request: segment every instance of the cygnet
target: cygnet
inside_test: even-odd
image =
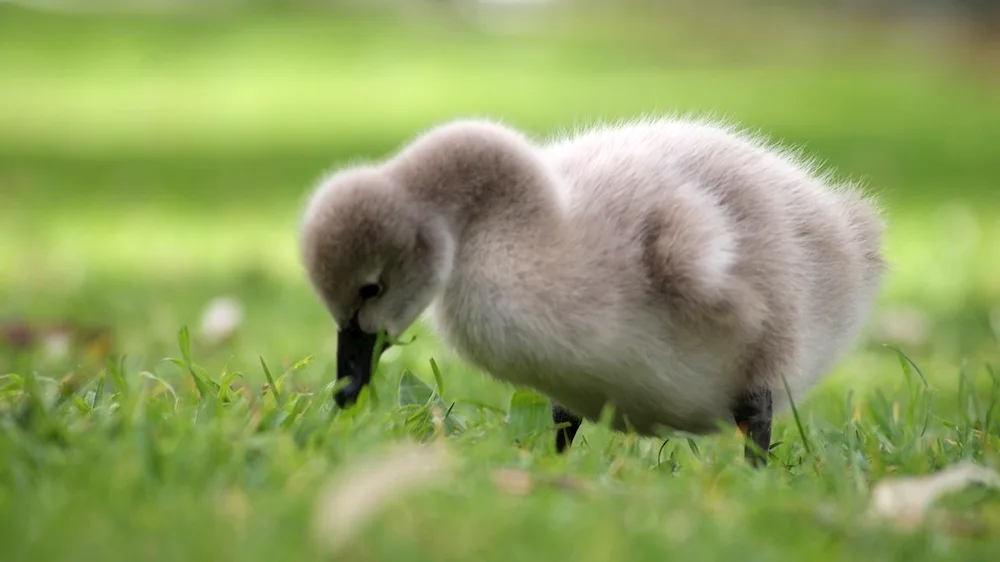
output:
[[[550,141],[534,140],[509,126],[483,119],[457,119],[426,131],[382,161],[353,165],[326,176],[311,195],[301,225],[302,258],[309,280],[338,327],[337,377],[351,380],[334,395],[341,408],[353,402],[370,379],[377,340],[396,340],[426,312],[436,332],[465,361],[499,380],[538,391],[552,399],[557,451],[569,447],[583,419],[595,420],[611,405],[614,428],[652,436],[674,429],[702,435],[718,430],[720,422],[737,425],[747,438],[745,456],[751,464],[767,463],[773,414],[789,405],[783,377],[795,399],[803,395],[851,348],[874,303],[885,267],[881,249],[883,224],[875,201],[851,183],[839,182],[796,155],[726,124],[664,117],[588,129]]]

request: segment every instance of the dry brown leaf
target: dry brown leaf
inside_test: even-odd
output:
[[[491,479],[500,490],[509,494],[521,496],[529,494],[540,486],[549,486],[571,492],[582,493],[589,493],[595,490],[594,486],[588,482],[570,475],[548,476],[534,476],[527,470],[508,468],[502,468],[494,471],[491,475]]]
[[[506,468],[493,471],[491,476],[494,483],[500,490],[510,494],[522,496],[526,495],[532,491],[534,487],[534,483],[530,473],[524,470]]]
[[[51,361],[57,361],[62,360],[69,356],[71,351],[72,341],[71,334],[64,331],[51,331],[45,333],[42,338],[44,344],[45,354],[46,358]]]
[[[911,528],[919,524],[935,501],[945,495],[959,491],[975,483],[1000,489],[1000,473],[992,469],[966,462],[952,466],[933,475],[918,477],[903,477],[884,479],[873,488],[870,509],[874,517],[889,520],[901,527]]]
[[[331,552],[341,549],[360,533],[368,522],[384,508],[410,493],[446,482],[451,473],[453,462],[446,450],[439,446],[417,445],[404,445],[352,464],[334,477],[320,498],[314,520],[314,533],[321,546]]]
[[[570,491],[581,493],[591,493],[595,491],[595,487],[590,482],[568,475],[555,478],[552,483],[557,487]]]
[[[202,315],[201,332],[206,341],[211,344],[218,344],[232,337],[243,322],[243,308],[240,301],[232,297],[218,297],[209,302]]]
[[[103,362],[106,356],[111,353],[113,346],[113,338],[110,330],[104,327],[83,325],[67,322],[33,325],[19,321],[3,324],[0,328],[0,347],[8,347],[16,351],[25,351],[40,345],[43,347],[46,359],[52,361],[66,359],[72,352],[79,351],[83,359],[95,362]]]
[[[37,336],[35,329],[31,326],[22,322],[11,322],[0,326],[0,341],[4,346],[16,350],[23,350],[29,348],[35,343]]]

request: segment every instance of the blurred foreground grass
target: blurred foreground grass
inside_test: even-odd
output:
[[[69,354],[3,348],[0,387],[0,537],[7,560],[103,559],[315,559],[322,551],[310,535],[317,494],[331,473],[374,448],[425,434],[432,425],[424,389],[398,393],[407,369],[432,386],[431,356],[441,365],[443,408],[463,430],[444,445],[461,461],[453,485],[396,505],[337,556],[345,560],[695,559],[995,559],[1000,513],[996,495],[964,495],[943,522],[915,535],[896,536],[862,518],[869,485],[890,473],[922,473],[965,458],[996,465],[998,391],[983,365],[997,363],[1000,326],[1000,102],[996,71],[898,37],[895,31],[836,20],[700,25],[658,16],[551,19],[513,30],[488,17],[474,25],[439,16],[409,20],[358,13],[170,17],[41,14],[2,5],[0,19],[0,321],[33,326],[64,322],[110,330],[112,365],[71,346]],[[303,196],[323,171],[351,159],[379,157],[437,120],[468,114],[496,116],[542,136],[589,123],[653,113],[690,112],[723,115],[805,149],[845,174],[862,178],[886,200],[891,276],[867,337],[801,409],[811,453],[786,415],[776,426],[775,467],[757,475],[743,468],[733,436],[662,443],[616,435],[587,423],[584,444],[563,460],[547,450],[545,436],[518,449],[511,439],[544,428],[530,400],[509,402],[513,392],[456,362],[419,326],[416,344],[387,354],[376,387],[380,402],[346,414],[331,409],[328,384],[333,380],[333,327],[306,287],[296,260],[296,219]],[[233,340],[210,346],[198,329],[203,306],[219,294],[240,300],[246,317]],[[491,476],[498,467],[525,468],[540,488],[525,498],[509,492],[520,486]],[[196,376],[162,357],[179,357],[177,333],[190,325]],[[194,380],[205,376],[237,387],[224,404],[208,395],[200,400]],[[899,344],[932,383],[926,389],[884,344]],[[277,393],[265,390],[261,355],[281,382]],[[562,475],[561,486],[540,483]]]

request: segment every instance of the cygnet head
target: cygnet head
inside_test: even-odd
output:
[[[371,365],[379,332],[384,331],[388,341],[396,340],[420,315],[443,288],[450,274],[454,255],[454,240],[443,217],[415,198],[396,180],[379,167],[359,167],[334,174],[323,181],[308,204],[301,230],[302,257],[310,282],[338,325],[337,378],[351,377],[351,382],[336,394],[335,399],[341,407],[354,401],[371,376]]]

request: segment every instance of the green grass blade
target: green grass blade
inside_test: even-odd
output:
[[[904,373],[908,373],[910,366],[918,374],[925,388],[929,388],[929,384],[927,378],[917,364],[897,346],[888,344],[884,345],[897,353],[903,367]]]
[[[403,372],[398,385],[398,405],[401,407],[412,405],[417,405],[421,406],[430,403],[434,396],[434,391],[426,384],[414,374],[411,371],[407,370]]]
[[[182,356],[183,362],[197,389],[202,401],[209,401],[214,402],[216,398],[214,393],[203,377],[196,372],[192,359],[190,347],[190,337],[188,328],[184,325],[179,332],[178,337],[178,342]]]
[[[122,356],[121,361],[116,363],[111,355],[105,359],[107,372],[111,375],[116,388],[123,396],[127,396],[130,390],[124,376],[124,356]]]
[[[263,370],[264,374],[269,386],[269,391],[274,397],[279,408],[283,407],[282,397],[273,377],[262,355],[258,357]]]
[[[809,440],[806,435],[790,388],[784,375],[781,376],[785,391],[789,401],[789,405],[792,412],[795,423],[803,443],[804,447],[808,455],[812,456],[812,448]]]
[[[507,418],[508,436],[515,441],[522,441],[532,435],[548,431],[552,426],[551,407],[549,401],[540,395],[529,390],[517,390],[510,399]]]
[[[148,371],[141,371],[139,376],[149,379],[159,384],[168,391],[168,392],[172,397],[174,401],[174,409],[176,410],[179,405],[180,400],[173,386],[165,380]]]
[[[436,362],[433,357],[429,359],[430,366],[437,386],[437,392],[439,396],[444,396],[444,382],[443,377],[439,368]]]
[[[100,374],[94,393],[93,409],[98,409],[101,405],[104,398],[106,381],[107,375],[105,371]]]

